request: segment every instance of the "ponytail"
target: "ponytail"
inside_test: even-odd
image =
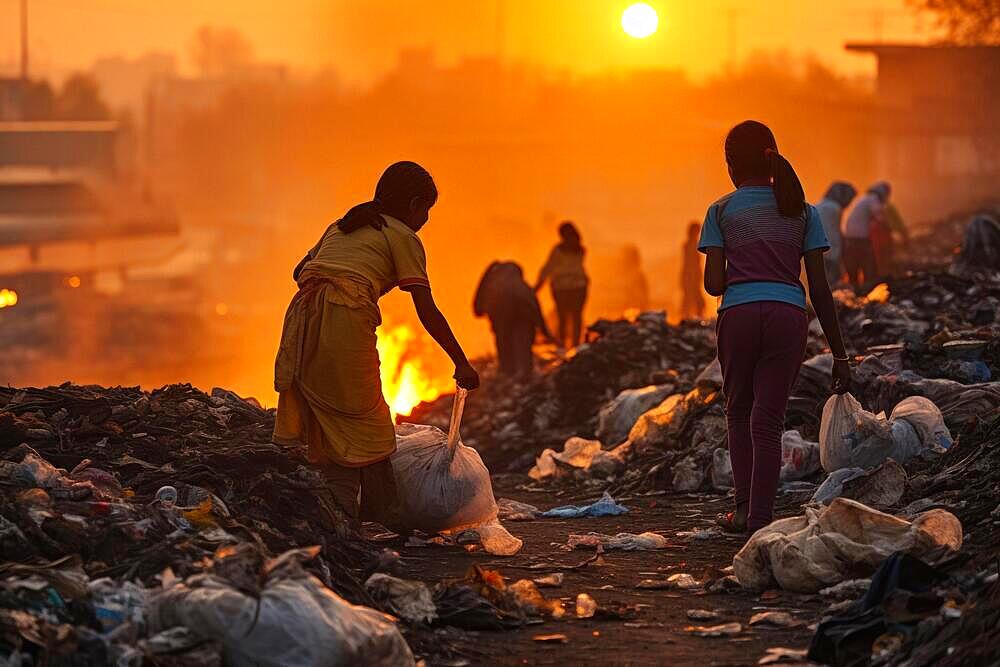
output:
[[[783,217],[800,218],[804,216],[805,210],[805,197],[803,188],[797,175],[789,161],[774,148],[766,148],[765,153],[768,157],[773,188],[779,211]]]

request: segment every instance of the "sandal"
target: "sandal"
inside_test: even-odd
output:
[[[738,523],[735,513],[731,511],[724,514],[718,515],[716,519],[716,524],[720,526],[725,532],[735,534],[745,534],[747,531],[746,519]]]

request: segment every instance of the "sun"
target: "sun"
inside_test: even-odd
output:
[[[656,10],[650,5],[646,3],[636,3],[625,9],[622,15],[621,22],[623,30],[630,36],[637,39],[642,39],[648,37],[656,32],[659,20]]]

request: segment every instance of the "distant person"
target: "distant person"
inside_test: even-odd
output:
[[[524,280],[522,268],[514,262],[497,262],[490,264],[481,279],[476,291],[474,301],[474,312],[477,317],[485,316],[489,318],[494,335],[500,373],[506,377],[523,379],[530,376],[535,368],[532,348],[537,332],[541,331],[548,340],[555,341],[545,322],[536,296],[530,285]]]
[[[275,369],[275,387],[279,394],[273,438],[277,443],[306,445],[310,459],[323,469],[330,494],[356,530],[366,518],[397,530],[398,500],[390,456],[396,449],[394,424],[382,392],[375,329],[382,321],[377,300],[395,287],[409,292],[422,325],[454,362],[458,386],[474,390],[480,381],[433,299],[426,268],[425,251],[417,233],[423,228],[439,193],[430,174],[414,162],[397,162],[386,169],[376,185],[374,200],[351,208],[339,221],[329,226],[319,241],[300,262],[292,274],[299,287],[286,313]]]
[[[842,263],[842,255],[843,243],[841,233],[841,228],[844,212],[856,195],[857,191],[852,184],[842,181],[836,181],[830,185],[824,197],[815,207],[820,216],[830,247],[824,257],[828,281],[831,284],[837,284],[843,272]]]
[[[649,309],[650,300],[648,280],[642,267],[642,259],[640,249],[632,242],[623,247],[619,257],[619,273],[622,285],[622,297],[628,308],[633,308],[642,313]]]
[[[868,191],[878,196],[883,205],[883,215],[873,222],[871,233],[872,247],[875,260],[876,275],[880,281],[895,275],[895,261],[896,247],[900,241],[905,247],[909,241],[907,229],[898,210],[890,199],[891,188],[888,182],[882,181],[872,185]]]
[[[724,145],[730,179],[738,189],[713,203],[707,211],[698,248],[707,255],[704,282],[707,293],[722,297],[717,324],[718,357],[722,368],[729,446],[735,485],[735,511],[718,518],[719,523],[730,532],[755,531],[771,523],[782,458],[781,443],[787,401],[805,355],[808,326],[805,291],[799,281],[803,258],[809,285],[810,298],[833,354],[832,389],[837,394],[849,391],[850,370],[822,255],[829,245],[817,210],[805,202],[802,186],[791,164],[779,153],[772,132],[762,123],[746,120],[730,130]]]
[[[680,280],[680,287],[682,294],[681,319],[701,319],[705,309],[705,299],[703,294],[701,258],[699,252],[699,236],[700,226],[698,222],[692,221],[688,226],[686,239],[682,251],[682,260]]]
[[[872,234],[873,227],[878,226],[885,215],[885,202],[888,195],[881,195],[874,185],[866,194],[859,198],[845,220],[843,228],[843,264],[848,276],[849,281],[857,291],[865,291],[873,285],[878,275]]]
[[[571,347],[579,345],[582,333],[583,310],[586,303],[589,279],[584,267],[585,252],[578,229],[571,221],[565,221],[559,226],[558,231],[561,241],[553,248],[540,272],[534,288],[536,292],[542,288],[546,281],[550,282],[552,295],[556,306],[558,317],[558,340],[560,345]]]

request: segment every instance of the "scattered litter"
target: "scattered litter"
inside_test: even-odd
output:
[[[780,647],[772,647],[766,649],[766,654],[758,660],[757,665],[769,665],[785,663],[801,663],[806,662],[807,650],[803,649],[795,649]]]
[[[563,583],[565,575],[561,572],[557,572],[532,579],[535,584],[540,587],[560,587]]]
[[[749,626],[764,625],[785,628],[801,625],[801,621],[798,621],[787,612],[775,611],[767,611],[752,615],[749,621]]]
[[[535,520],[541,512],[538,508],[532,505],[506,498],[502,498],[497,501],[498,511],[498,519],[505,521],[528,521]]]
[[[551,634],[543,634],[535,635],[531,638],[536,642],[551,643],[567,643],[568,639],[567,635],[560,633],[555,633]]]
[[[611,495],[606,490],[600,499],[588,505],[578,506],[571,505],[554,508],[540,514],[543,518],[569,518],[615,516],[629,512],[627,508],[615,502]]]
[[[687,618],[691,620],[703,621],[716,620],[722,615],[718,612],[713,610],[699,609],[689,609],[686,613]]]
[[[850,498],[866,505],[880,509],[892,507],[898,503],[907,489],[907,475],[902,466],[893,459],[889,459],[870,471],[860,468],[843,468],[832,473],[815,492],[811,501],[827,505],[836,497]]]
[[[742,632],[742,625],[737,622],[733,622],[712,626],[689,626],[685,628],[685,631],[696,636],[713,638],[722,637],[730,637],[738,635]]]
[[[383,573],[372,574],[365,583],[366,589],[373,599],[399,617],[411,623],[429,623],[436,619],[436,609],[431,593],[426,584],[420,581],[403,580]]]
[[[575,613],[578,618],[590,618],[594,616],[598,607],[596,602],[588,593],[581,593],[577,595],[575,603]]]
[[[573,534],[569,535],[565,548],[568,550],[586,548],[593,548],[602,547],[606,550],[652,550],[668,548],[672,546],[667,539],[657,533],[645,532],[637,535],[630,533],[621,533],[611,536],[592,532],[584,535]]]
[[[528,473],[531,478],[537,480],[563,476],[575,470],[599,477],[605,477],[622,468],[624,464],[623,454],[628,449],[624,446],[611,451],[603,450],[600,441],[573,437],[565,441],[562,453],[547,448],[537,457],[535,466]]]

